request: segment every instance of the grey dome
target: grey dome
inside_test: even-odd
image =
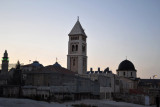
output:
[[[44,66],[37,61],[33,61],[32,65],[38,67],[42,67]]]
[[[61,66],[57,61],[55,64],[52,65],[56,67],[61,67]]]

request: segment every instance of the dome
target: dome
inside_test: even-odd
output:
[[[120,63],[117,71],[136,71],[136,70],[132,62],[128,60],[125,60]]]
[[[40,67],[44,66],[37,61],[33,61],[32,65],[34,66],[38,66],[37,67],[39,66]]]
[[[54,64],[53,65],[53,66],[60,67],[62,66],[57,62]]]

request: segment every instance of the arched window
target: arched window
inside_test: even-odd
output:
[[[75,48],[73,44],[72,46],[72,53],[75,49],[73,48]]]
[[[85,52],[85,46],[82,46],[82,51]]]
[[[76,45],[76,51],[78,51],[78,45]]]

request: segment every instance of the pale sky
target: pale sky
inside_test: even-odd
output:
[[[160,0],[0,0],[0,57],[2,57],[6,48],[10,59],[10,63],[16,63],[19,59],[21,63],[28,64],[30,59],[31,61],[38,60],[41,64],[46,65],[50,65],[55,63],[57,57],[59,62],[63,67],[67,67],[68,35],[77,20],[77,16],[81,17],[80,18],[80,22],[86,33],[88,37],[87,40],[88,50],[88,71],[92,66],[94,71],[99,67],[103,70],[108,67],[115,73],[120,63],[127,58],[129,60],[134,63],[136,69],[138,77],[145,78],[149,78],[156,74],[160,78]]]

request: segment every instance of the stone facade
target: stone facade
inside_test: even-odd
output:
[[[44,98],[45,99],[49,97],[49,96],[53,96],[57,98],[59,97],[62,98],[61,94],[62,95],[65,94],[76,99],[81,98],[83,97],[88,98],[95,96],[99,96],[100,89],[99,84],[98,82],[90,80],[90,79],[80,77],[75,75],[75,73],[64,68],[51,65],[51,66],[44,67],[35,71],[31,71],[25,72],[22,74],[25,75],[25,85],[23,88],[23,92],[24,96],[29,97],[40,96]]]
[[[91,80],[96,81],[100,84],[100,98],[103,99],[111,99],[113,98],[113,94],[116,93],[117,95],[120,91],[120,89],[119,82],[120,84],[119,78],[118,76],[112,73],[112,71],[109,71],[109,68],[106,69],[108,70],[100,71],[100,68],[98,68],[98,71],[93,71],[91,67],[91,70],[87,72],[87,74],[80,75],[80,76],[91,79]]]
[[[127,71],[123,70],[125,71],[117,71],[118,76],[125,77],[132,77],[136,78],[137,76],[136,71]]]

